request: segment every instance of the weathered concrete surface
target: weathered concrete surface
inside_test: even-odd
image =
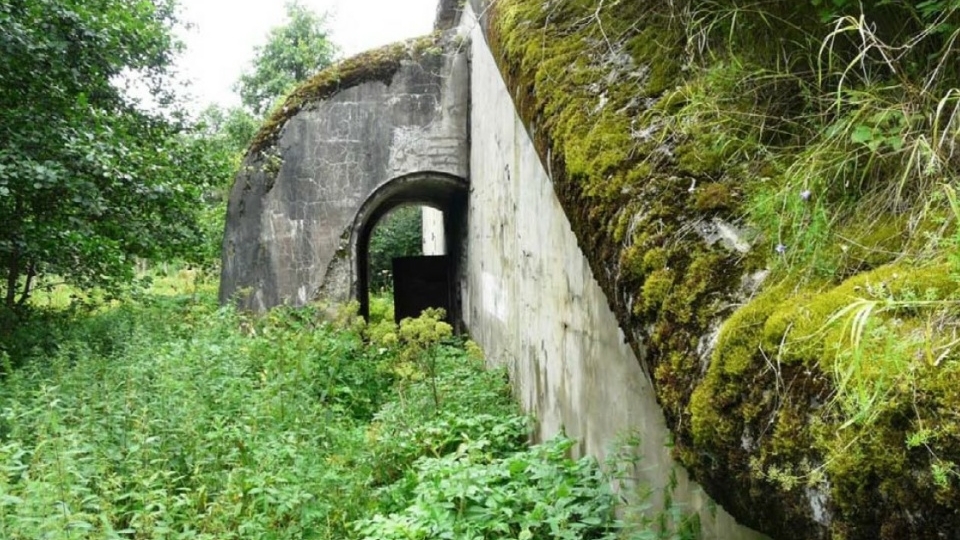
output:
[[[425,207],[422,210],[422,228],[423,232],[422,251],[423,255],[442,255],[446,254],[446,238],[443,212],[433,208]]]
[[[362,277],[365,242],[374,223],[395,204],[424,203],[448,210],[442,214],[427,212],[424,219],[426,253],[446,252],[459,263],[461,280],[454,303],[471,335],[484,347],[492,363],[507,365],[522,406],[538,418],[536,436],[543,440],[563,430],[580,441],[579,452],[603,457],[619,436],[640,434],[641,481],[654,488],[656,504],[676,474],[672,500],[700,513],[705,538],[727,539],[760,538],[714,506],[671,458],[667,447],[670,435],[643,364],[629,347],[577,241],[486,44],[483,34],[469,8],[460,20],[459,32],[470,36],[468,43],[453,38],[421,53],[410,53],[398,71],[387,78],[345,87],[319,101],[304,106],[285,123],[273,143],[248,158],[231,194],[225,237],[221,300],[236,298],[242,307],[259,310],[282,304],[301,304],[321,296],[340,301],[354,296]],[[467,212],[450,203],[462,196],[468,172],[471,183]]]
[[[368,82],[340,90],[322,101],[306,105],[284,124],[274,145],[247,157],[230,195],[224,242],[220,297],[222,302],[234,298],[242,308],[261,310],[283,304],[301,305],[324,294],[337,301],[349,298],[356,279],[353,250],[355,223],[360,208],[374,191],[395,179],[425,170],[466,179],[468,162],[467,133],[468,92],[466,52],[446,38],[437,38],[436,43],[422,51],[407,50],[398,71],[385,80]]]
[[[705,538],[730,539],[762,538],[759,534],[737,524],[725,511],[716,508],[671,457],[667,446],[671,437],[649,378],[624,338],[617,321],[580,248],[533,145],[519,117],[471,9],[466,10],[461,24],[471,33],[471,188],[461,289],[463,320],[472,337],[483,347],[492,363],[506,365],[521,404],[537,418],[536,435],[541,440],[563,431],[580,441],[579,452],[603,457],[617,438],[630,433],[641,435],[641,480],[655,489],[655,504],[675,472],[678,485],[672,490],[673,501],[699,513]]]

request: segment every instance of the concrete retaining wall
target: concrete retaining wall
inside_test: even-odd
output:
[[[762,538],[756,533],[739,525],[725,512],[714,505],[669,455],[670,434],[645,369],[629,347],[579,246],[524,125],[520,120],[472,10],[467,10],[461,23],[471,37],[471,182],[461,283],[463,318],[467,330],[486,352],[491,363],[507,367],[522,407],[536,416],[536,438],[543,440],[563,431],[580,441],[579,452],[603,458],[616,440],[631,433],[641,436],[639,478],[654,489],[654,503],[662,503],[664,490],[676,476],[676,487],[672,489],[673,501],[699,513],[705,538],[730,539]]]
[[[446,236],[444,226],[444,216],[442,211],[433,208],[425,207],[422,210],[422,226],[423,234],[422,251],[423,255],[446,255]]]

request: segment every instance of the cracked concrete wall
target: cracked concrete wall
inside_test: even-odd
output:
[[[506,366],[521,406],[536,417],[536,439],[544,440],[562,431],[580,441],[578,452],[604,458],[617,438],[631,433],[640,435],[638,478],[654,490],[654,508],[663,503],[663,493],[675,478],[672,501],[699,513],[705,539],[755,539],[763,536],[737,524],[729,514],[716,506],[673,460],[668,447],[671,436],[644,367],[628,345],[614,315],[579,246],[531,140],[517,112],[471,8],[466,9],[461,25],[471,33],[471,183],[461,281],[463,322],[472,336],[486,352],[490,363]]]
[[[467,128],[469,93],[466,52],[444,37],[437,45],[414,58],[407,58],[390,80],[363,83],[340,91],[324,100],[308,105],[287,121],[274,145],[246,159],[229,198],[220,293],[221,302],[235,299],[241,307],[261,311],[280,304],[301,305],[324,295],[333,300],[350,299],[356,279],[349,245],[356,214],[368,196],[387,182],[411,173],[430,171],[466,178],[468,165]]]

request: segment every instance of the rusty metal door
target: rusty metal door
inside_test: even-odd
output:
[[[448,322],[451,315],[451,275],[450,260],[447,255],[440,256],[415,256],[394,258],[392,262],[394,286],[394,300],[395,318],[397,322],[407,317],[418,317],[425,308],[442,308],[446,311]]]

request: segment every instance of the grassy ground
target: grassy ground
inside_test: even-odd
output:
[[[608,478],[593,461],[567,458],[572,442],[561,437],[537,447],[527,446],[528,420],[517,411],[503,372],[485,370],[477,346],[450,336],[450,328],[433,315],[394,326],[388,302],[375,303],[380,324],[366,326],[347,311],[338,323],[320,321],[317,309],[279,309],[258,318],[217,306],[213,289],[177,270],[157,278],[149,292],[89,309],[51,309],[63,300],[56,293],[36,299],[38,307],[1,350],[7,368],[0,381],[0,539],[203,538],[425,539],[430,538],[667,538],[647,525],[625,528],[613,518],[615,499],[606,486]],[[689,528],[676,538],[695,538],[695,528]]]

